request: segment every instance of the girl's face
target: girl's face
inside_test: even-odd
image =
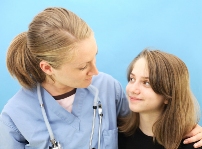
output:
[[[97,47],[96,42],[94,36],[92,36],[89,38],[79,42],[76,46],[75,48],[76,50],[75,54],[71,62],[68,62],[62,65],[59,69],[54,69],[53,67],[52,76],[55,82],[54,85],[58,88],[66,88],[64,87],[73,88],[84,88],[90,85],[92,80],[93,75],[97,75],[98,73],[98,71],[96,67],[96,61]]]
[[[127,97],[129,102],[129,106],[131,110],[131,111],[136,112],[141,114],[143,113],[152,114],[161,114],[161,113],[163,109],[165,103],[166,105],[166,102],[162,96],[154,92],[150,85],[149,78],[149,74],[146,60],[144,59],[146,58],[139,58],[135,63],[132,71],[130,75],[130,80],[127,85],[126,88]]]

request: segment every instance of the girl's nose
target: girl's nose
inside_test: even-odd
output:
[[[127,86],[129,92],[132,94],[136,94],[136,95],[140,94],[140,87],[138,83],[136,82],[133,83],[129,85],[128,84],[128,88]]]

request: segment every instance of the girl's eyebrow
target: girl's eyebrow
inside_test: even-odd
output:
[[[140,77],[143,79],[149,79],[149,77],[145,76]],[[130,74],[131,76],[135,76],[136,75],[131,72]]]
[[[144,79],[149,79],[149,77],[141,77]]]
[[[134,75],[131,71],[130,76],[135,76],[135,73]]]

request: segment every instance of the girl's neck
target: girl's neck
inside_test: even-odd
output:
[[[153,133],[152,128],[154,124],[158,119],[159,118],[159,114],[153,114],[149,113],[151,114],[146,113],[148,114],[143,113],[145,114],[140,113],[139,115],[140,117],[140,122],[139,127],[144,134],[148,136],[153,136]]]

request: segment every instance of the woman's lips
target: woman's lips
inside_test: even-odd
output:
[[[85,79],[88,81],[90,81],[92,80],[92,77],[90,78]]]

